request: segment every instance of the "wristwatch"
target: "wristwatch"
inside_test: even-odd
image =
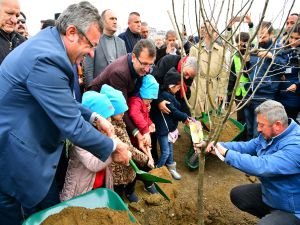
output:
[[[97,127],[97,122],[99,118],[96,116],[95,116],[93,121],[92,124],[94,127]]]

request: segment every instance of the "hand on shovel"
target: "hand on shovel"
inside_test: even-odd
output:
[[[117,163],[118,163],[129,166],[129,161],[131,160],[132,154],[129,150],[129,146],[127,144],[122,142],[118,139],[113,139],[115,140],[117,144],[116,143],[116,148],[114,152],[112,154],[112,160]]]

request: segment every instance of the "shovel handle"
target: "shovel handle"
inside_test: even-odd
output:
[[[139,170],[137,166],[131,158],[129,161],[130,165],[134,170],[136,172],[140,171]]]
[[[166,200],[170,201],[170,199],[167,195],[160,187],[157,183],[154,182],[154,184],[157,190]]]

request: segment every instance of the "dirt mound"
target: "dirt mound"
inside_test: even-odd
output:
[[[50,216],[40,225],[69,225],[73,224],[88,225],[109,225],[113,224],[118,225],[124,225],[137,224],[130,221],[127,211],[121,211],[113,210],[106,208],[89,209],[81,207],[69,207],[64,209],[59,213]]]

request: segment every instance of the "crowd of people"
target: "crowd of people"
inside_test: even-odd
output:
[[[112,189],[128,202],[138,202],[140,197],[135,194],[135,185],[139,177],[129,165],[129,159],[134,160],[143,171],[166,166],[174,180],[181,180],[173,155],[173,148],[178,138],[178,122],[189,125],[191,118],[190,104],[194,107],[193,116],[197,117],[234,99],[236,106],[245,105],[237,114],[237,121],[247,124],[247,130],[241,142],[215,143],[200,142],[194,146],[196,151],[207,145],[206,151],[217,155],[227,164],[259,178],[260,183],[236,187],[231,192],[231,201],[240,209],[261,218],[258,225],[300,225],[300,156],[298,152],[300,145],[300,129],[297,119],[300,109],[300,22],[298,13],[288,15],[284,34],[275,37],[271,21],[263,21],[257,29],[257,39],[252,38],[253,23],[247,14],[243,19],[249,26],[249,32],[239,32],[235,34],[231,50],[227,47],[216,26],[208,20],[201,25],[198,37],[187,37],[186,30],[181,34],[184,40],[181,46],[176,40],[178,36],[174,30],[169,30],[164,40],[150,40],[148,22],[142,22],[140,12],[130,12],[128,18],[128,29],[116,36],[118,17],[112,9],[105,9],[101,14],[93,5],[86,1],[70,5],[54,19],[42,20],[41,32],[29,38],[25,15],[21,10],[18,0],[0,0],[0,161],[0,222],[7,225],[17,225],[33,213],[97,188],[104,187]],[[144,181],[144,189],[150,194],[158,193],[153,183]],[[228,36],[233,30],[232,26],[241,20],[233,18],[227,26]]]

